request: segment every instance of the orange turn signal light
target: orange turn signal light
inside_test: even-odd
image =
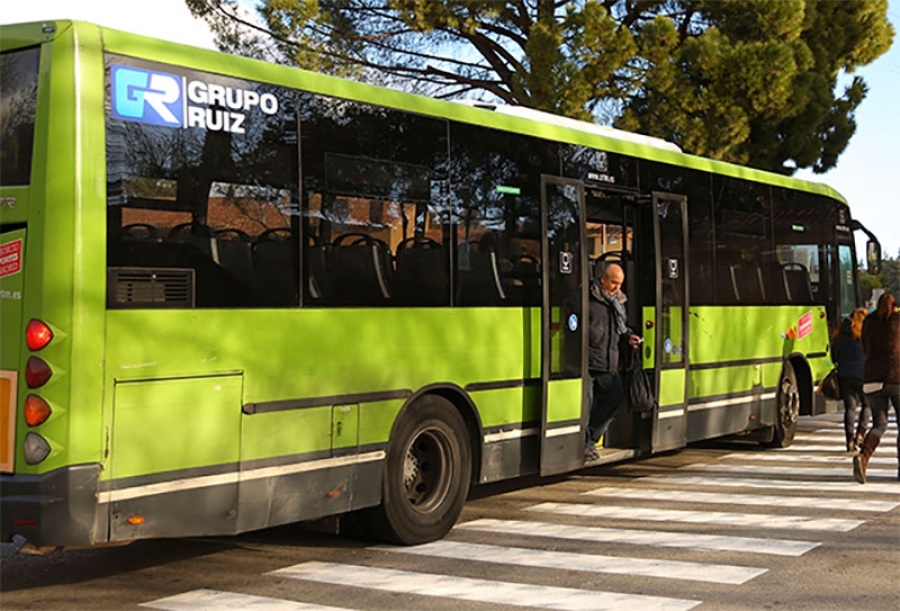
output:
[[[48,419],[52,412],[52,410],[47,402],[43,398],[36,395],[31,394],[27,396],[24,409],[25,419],[28,425],[33,427],[43,423]]]

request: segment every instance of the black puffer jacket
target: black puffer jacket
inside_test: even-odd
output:
[[[595,279],[590,286],[589,309],[590,320],[589,325],[588,370],[592,373],[608,372],[617,370],[619,365],[619,343],[623,335],[616,333],[615,315],[611,306],[602,296],[602,285]],[[623,337],[631,335],[630,329]]]

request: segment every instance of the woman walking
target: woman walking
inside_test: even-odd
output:
[[[873,428],[866,434],[859,453],[854,458],[854,476],[857,482],[866,484],[866,471],[869,460],[887,428],[889,403],[892,404],[896,415],[900,407],[900,314],[897,310],[895,297],[886,292],[880,298],[875,312],[868,315],[863,323],[862,340],[866,358],[864,369],[863,386],[873,418]],[[900,435],[898,435],[898,461],[900,461]],[[898,479],[900,479],[900,464],[898,464]]]
[[[837,367],[840,391],[844,409],[844,423],[847,452],[856,452],[863,441],[867,426],[871,418],[871,413],[863,391],[863,376],[866,357],[861,340],[863,323],[868,313],[865,308],[857,308],[841,323],[832,336],[832,359]],[[859,418],[857,427],[857,410],[859,410]]]

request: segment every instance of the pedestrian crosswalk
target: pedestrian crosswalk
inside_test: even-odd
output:
[[[379,550],[472,561],[598,573],[635,575],[716,583],[741,584],[763,573],[766,569],[740,566],[663,560],[568,552],[445,541],[440,541],[408,548],[402,548],[386,546],[375,548]]]
[[[510,519],[480,518],[461,521],[444,540],[411,547],[376,545],[364,548],[347,563],[324,557],[259,573],[255,580],[279,580],[278,597],[256,595],[252,587],[235,588],[237,592],[200,588],[144,602],[142,607],[174,611],[255,609],[277,611],[351,611],[363,608],[396,608],[399,599],[405,608],[426,607],[426,601],[446,601],[439,608],[466,609],[466,604],[574,611],[613,609],[688,610],[703,604],[703,594],[714,586],[739,588],[778,568],[778,557],[801,563],[803,556],[834,538],[847,537],[868,521],[900,507],[900,484],[897,480],[896,425],[892,422],[882,450],[870,461],[869,482],[863,488],[853,480],[850,456],[844,451],[841,424],[834,418],[809,433],[798,433],[793,448],[725,453],[718,459],[687,465],[663,474],[618,478],[553,502],[532,502]],[[301,601],[308,589],[293,590],[291,584],[316,584],[334,588],[351,588],[385,600],[374,607],[347,603],[347,596],[334,605],[321,604],[322,597]],[[601,576],[640,577],[643,588],[618,587]],[[689,591],[674,586],[679,583],[706,584]],[[551,575],[567,575],[565,582],[553,582]]]
[[[336,585],[352,583],[354,587],[458,600],[565,611],[597,611],[617,609],[640,609],[650,611],[678,611],[692,609],[702,601],[538,585],[432,574],[426,579],[419,572],[363,566],[356,566],[349,570],[347,565],[321,562],[308,562],[274,571],[273,575]]]

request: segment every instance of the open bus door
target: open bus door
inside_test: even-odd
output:
[[[651,342],[652,352],[649,359],[645,359],[645,367],[655,367],[658,403],[653,419],[652,450],[657,452],[684,446],[686,442],[689,356],[689,323],[688,264],[686,202],[685,196],[663,193],[652,193],[653,220],[656,260],[656,296],[651,329],[645,329],[645,342]]]
[[[587,276],[584,248],[584,190],[580,182],[544,176],[542,188],[542,224],[545,229],[542,239],[542,262],[541,355],[542,406],[540,475],[550,475],[572,470],[582,465],[585,443],[586,404]]]

